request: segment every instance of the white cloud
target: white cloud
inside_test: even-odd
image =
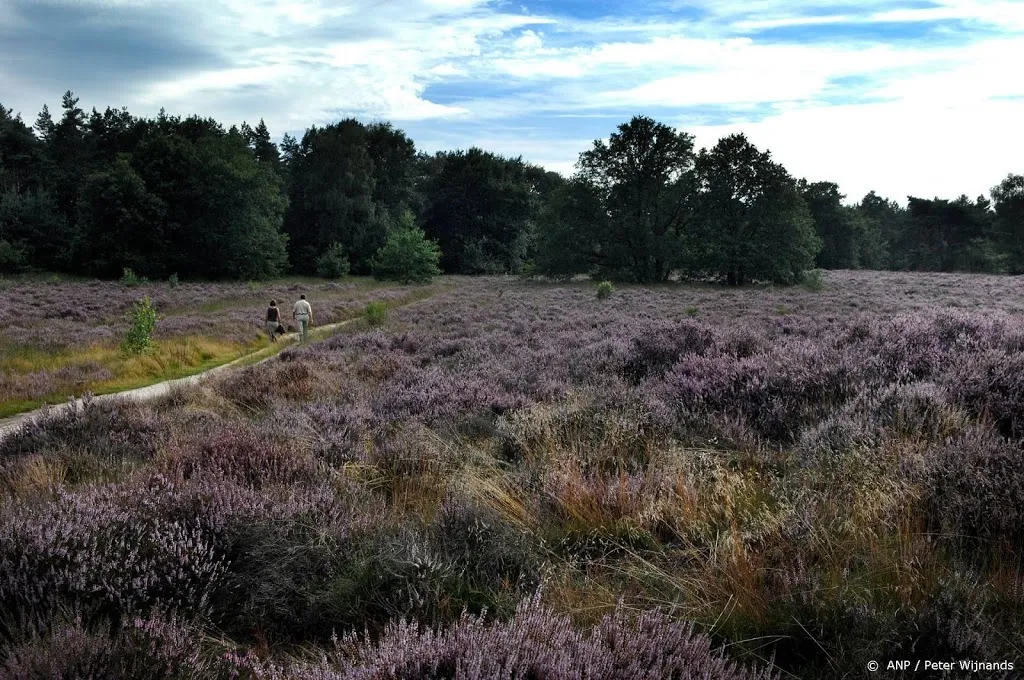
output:
[[[904,102],[821,107],[787,111],[755,123],[693,128],[680,121],[684,130],[695,133],[699,147],[712,147],[721,136],[742,131],[759,148],[772,150],[773,157],[797,177],[805,176],[811,181],[836,181],[851,203],[872,190],[905,204],[906,196],[955,198],[964,192],[971,197],[986,193],[1008,173],[1023,171],[1024,137],[1013,132],[1024,117],[1024,102],[989,101],[960,106],[950,104],[940,107]]]
[[[151,115],[163,105],[173,113],[199,113],[232,123],[264,117],[275,135],[351,115],[408,122],[425,132],[413,139],[423,148],[464,148],[474,144],[570,173],[578,154],[591,144],[561,116],[585,117],[630,110],[639,113],[701,107],[772,116],[760,121],[695,129],[681,113],[676,122],[709,145],[727,131],[745,130],[758,146],[769,146],[794,173],[836,181],[854,198],[872,188],[891,196],[978,193],[996,183],[1024,154],[1019,132],[1024,103],[991,99],[1024,95],[1018,65],[1024,52],[1024,2],[1001,0],[937,0],[937,8],[898,9],[888,0],[833,0],[822,15],[822,0],[679,0],[679,10],[698,6],[711,16],[703,20],[690,13],[585,19],[533,15],[513,3],[473,0],[192,0],[156,5],[140,0],[79,0],[78,6],[102,9],[91,22],[117,23],[122,8],[143,19],[148,11],[161,22],[178,12],[182,23],[166,30],[212,55],[207,66],[136,79],[109,77],[109,83],[83,95],[84,106],[128,105],[136,113]],[[986,30],[938,42],[837,39],[824,44],[760,42],[744,34],[776,27],[829,25],[830,34],[841,34],[837,26],[889,22],[931,22],[951,19]],[[41,83],[0,59],[0,87],[9,106],[35,112],[42,106]],[[0,38],[25,20],[10,0],[0,0]],[[430,100],[430,87],[449,83],[462,87],[458,106]],[[510,122],[528,117],[541,128],[505,134]]]
[[[532,30],[526,30],[512,43],[518,51],[526,53],[533,52],[539,49],[543,46],[543,42],[541,36],[536,33]]]

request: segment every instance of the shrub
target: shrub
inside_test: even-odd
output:
[[[458,589],[466,603],[472,610],[481,610],[481,605],[492,611],[503,603],[499,599],[514,598],[512,604],[535,590],[540,584],[542,565],[539,543],[531,533],[514,525],[494,510],[456,498],[448,498],[429,530],[430,542],[438,554],[447,556],[459,570]]]
[[[988,350],[969,357],[950,373],[946,382],[954,402],[968,409],[973,415],[986,418],[994,422],[1004,436],[1016,438],[1024,435],[1024,354],[1017,352],[1010,353],[997,350]]]
[[[423,629],[415,622],[400,620],[390,625],[381,639],[374,642],[361,635],[349,634],[337,641],[334,663],[325,659],[315,666],[295,667],[287,670],[264,663],[253,657],[231,657],[233,662],[262,680],[312,680],[316,678],[361,678],[437,680],[456,677],[477,680],[493,678],[539,678],[558,680],[631,678],[637,680],[715,678],[719,680],[768,680],[777,676],[768,669],[745,669],[712,648],[709,638],[693,631],[692,625],[676,622],[657,612],[644,612],[634,619],[620,608],[589,629],[578,630],[568,618],[540,605],[537,596],[522,603],[509,622],[488,623],[482,618],[466,614],[454,624],[442,629]]]
[[[533,280],[538,274],[538,269],[536,263],[531,260],[523,263],[519,272],[519,279],[526,281]]]
[[[172,288],[177,288],[179,284],[179,278],[176,272],[170,275],[168,279],[169,286]]]
[[[130,327],[126,333],[121,345],[122,352],[130,356],[136,356],[150,351],[153,347],[152,335],[158,317],[147,295],[143,300],[136,302],[130,313]]]
[[[212,473],[221,479],[227,479],[239,484],[259,488],[268,484],[294,484],[312,480],[317,472],[316,460],[309,453],[296,450],[293,444],[268,428],[250,425],[215,423],[213,428],[195,427],[186,440],[178,443],[170,454],[160,462],[160,470],[173,479],[187,480],[205,473]]]
[[[813,269],[804,273],[802,285],[807,290],[811,292],[820,292],[825,289],[824,274],[823,270],[819,269]]]
[[[11,243],[10,241],[0,238],[0,272],[16,273],[23,269],[28,263],[27,249],[22,242],[17,242]]]
[[[407,211],[403,214],[399,228],[390,234],[385,245],[377,251],[370,263],[373,276],[379,280],[394,280],[405,284],[414,283],[425,283],[441,273],[439,266],[441,254],[439,246],[434,242],[427,239],[423,231],[412,226],[413,218],[411,212]]]
[[[366,308],[365,313],[365,319],[370,326],[375,327],[383,325],[386,320],[387,312],[387,307],[385,303],[377,301],[369,303]]]
[[[609,281],[602,281],[597,286],[597,292],[596,292],[598,299],[606,299],[610,297],[614,291],[613,284]]]
[[[205,659],[200,646],[200,632],[171,619],[137,618],[114,628],[109,626],[89,627],[79,618],[73,621],[52,626],[43,634],[33,634],[9,650],[4,661],[0,663],[0,675],[7,680],[35,680],[39,678],[95,679],[142,678],[153,680],[197,680],[214,677],[222,662]]]
[[[118,621],[124,615],[142,615],[158,605],[171,612],[203,616],[208,610],[210,595],[222,578],[225,567],[209,533],[193,518],[175,518],[159,511],[160,490],[136,487],[115,488],[98,487],[79,492],[60,494],[56,501],[43,505],[23,505],[7,514],[0,528],[0,609],[6,613],[0,625],[20,626],[70,606],[100,620]]]
[[[929,454],[922,501],[931,527],[937,531],[963,538],[1008,541],[1019,551],[1024,549],[1024,451],[1019,444],[1011,443],[995,433],[977,428],[952,439]]]
[[[116,477],[137,462],[152,459],[168,439],[169,423],[152,410],[135,403],[94,402],[87,395],[82,407],[63,410],[33,419],[0,441],[0,482],[15,487],[31,467],[48,467],[57,472],[64,483],[71,485]]]
[[[122,276],[120,279],[121,284],[126,287],[136,287],[149,283],[148,279],[144,277],[140,277],[130,268],[124,268]]]
[[[319,256],[315,262],[315,267],[317,275],[323,278],[332,279],[338,279],[348,275],[350,271],[350,263],[342,245],[336,242],[330,245],[326,252]]]

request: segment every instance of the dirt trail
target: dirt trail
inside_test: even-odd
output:
[[[227,363],[187,377],[165,381],[134,389],[109,394],[93,396],[93,401],[99,402],[117,399],[130,399],[138,401],[150,400],[167,394],[176,386],[194,384],[215,374],[231,369],[245,362],[251,354]],[[37,409],[0,420],[0,440],[17,430],[20,426],[41,415],[45,409]],[[73,403],[70,399],[65,403],[49,406],[49,413],[58,413],[73,408],[77,410],[83,406],[83,400],[78,397]],[[342,327],[357,320],[349,319],[344,321],[317,327],[313,329],[320,333]],[[289,333],[282,337],[282,342],[293,343],[298,337],[298,333]],[[276,353],[250,364],[255,365],[276,357]]]

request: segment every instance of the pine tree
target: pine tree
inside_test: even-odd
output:
[[[51,141],[55,130],[55,125],[47,105],[44,104],[42,110],[39,114],[35,123],[34,128],[41,139],[45,142]]]

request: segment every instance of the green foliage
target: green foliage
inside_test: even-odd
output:
[[[0,272],[7,273],[17,273],[26,267],[28,260],[26,252],[27,249],[24,243],[18,242],[12,243],[4,239],[0,239]]]
[[[335,276],[341,261],[331,255],[339,244],[355,273],[370,273],[372,261],[409,208],[422,217],[420,226],[441,248],[440,268],[465,274],[521,272],[563,280],[581,273],[611,280],[665,281],[677,271],[691,278],[795,283],[808,268],[873,268],[1024,273],[1024,176],[1009,175],[985,198],[911,199],[906,209],[871,192],[854,207],[845,206],[837,184],[798,182],[740,135],[732,135],[694,158],[693,136],[638,115],[581,155],[573,181],[517,158],[507,158],[479,149],[423,155],[405,133],[386,122],[365,125],[353,119],[306,131],[300,142],[288,134],[276,146],[264,121],[227,130],[213,119],[195,117],[136,118],[125,109],[85,112],[69,90],[53,116],[45,105],[32,128],[10,109],[0,106],[0,271],[14,273],[43,270],[116,278],[123,267],[157,279],[176,273],[187,278],[261,280],[295,269]]]
[[[551,279],[565,281],[578,274],[585,274],[600,261],[600,239],[608,230],[608,217],[596,188],[581,178],[576,177],[552,191],[538,218],[536,263],[538,273]]]
[[[602,281],[597,286],[596,292],[597,298],[602,300],[609,298],[613,294],[614,290],[612,283],[609,281]]]
[[[985,246],[983,242],[995,239],[995,218],[988,200],[981,196],[976,202],[962,196],[955,200],[908,198],[908,207],[900,231],[893,236],[892,251],[895,256],[893,264],[900,268],[934,271],[979,271],[978,267],[1002,267],[998,257]]]
[[[997,186],[992,189],[992,194],[995,216],[995,239],[1006,258],[1006,267],[1011,274],[1024,274],[1024,175],[1010,174]]]
[[[820,292],[825,289],[824,274],[823,269],[814,269],[805,273],[803,277],[802,284],[805,289],[811,292]]]
[[[699,308],[695,307],[687,307],[684,311],[687,316],[693,318],[691,317],[696,317],[699,313]]]
[[[368,303],[365,312],[365,319],[370,326],[375,327],[382,325],[386,321],[387,311],[387,307],[385,303],[379,301]]]
[[[169,286],[172,288],[177,288],[179,284],[179,278],[176,272],[170,275],[168,279]]]
[[[601,233],[589,230],[590,241],[599,244],[598,267],[603,274],[617,278],[645,282],[663,282],[679,266],[684,250],[683,229],[688,213],[688,201],[692,193],[690,170],[694,164],[693,136],[643,116],[636,116],[628,123],[620,125],[607,144],[601,140],[595,141],[592,149],[581,154],[578,166],[581,178],[596,190],[608,218],[592,225],[605,227]]]
[[[317,258],[316,263],[316,272],[318,276],[329,279],[338,279],[348,275],[350,268],[350,263],[342,245],[336,242],[328,247],[327,251]]]
[[[145,277],[138,276],[133,269],[127,267],[123,269],[121,278],[119,279],[119,283],[124,286],[129,288],[144,285],[149,283],[149,280]]]
[[[149,352],[153,347],[152,334],[155,328],[157,316],[148,296],[135,303],[129,315],[130,326],[122,341],[121,349],[124,354],[134,356]]]
[[[803,178],[798,185],[799,191],[807,206],[819,237],[822,242],[822,248],[816,258],[817,266],[826,269],[851,269],[859,266],[857,231],[853,214],[843,206],[842,201],[845,197],[835,183],[827,182],[809,183]]]
[[[334,243],[339,243],[348,255],[353,269],[358,272],[367,271],[371,257],[385,242],[388,225],[386,211],[375,210],[373,195],[375,187],[374,164],[368,149],[367,130],[363,124],[352,118],[322,128],[312,127],[307,131],[289,163],[290,199],[284,227],[288,237],[291,263],[299,271],[315,271],[317,259]]]
[[[410,212],[405,212],[401,226],[390,234],[386,243],[377,253],[371,261],[371,270],[375,279],[399,281],[404,284],[413,283],[425,283],[441,273],[438,263],[441,257],[441,251],[436,243],[427,239],[423,231],[410,226],[413,218]]]
[[[187,278],[223,279],[265,279],[282,273],[287,265],[286,240],[280,229],[287,201],[281,191],[280,180],[269,165],[258,162],[240,133],[227,133],[214,121],[194,117],[186,119],[163,117],[147,127],[131,154],[131,168],[154,201],[145,200],[140,189],[118,194],[133,199],[111,203],[112,209],[122,205],[150,204],[150,209],[140,211],[153,227],[151,249],[142,256],[151,275],[167,276],[174,271]],[[114,180],[126,187],[135,184],[125,167]]]
[[[387,121],[366,125],[365,138],[367,152],[372,162],[372,175],[373,179],[372,200],[377,211],[382,211],[392,215],[400,215],[404,209],[418,208],[421,201],[415,190],[416,155],[415,144],[403,131],[395,128]]]
[[[536,218],[539,207],[531,172],[521,158],[509,159],[474,147],[466,151],[443,152],[421,160],[421,172],[424,176],[423,189],[426,204],[422,215],[424,230],[430,238],[437,240],[442,251],[441,267],[447,272],[467,274],[516,272],[529,256],[529,232]]]
[[[702,189],[697,196],[693,247],[688,268],[692,274],[717,276],[733,286],[759,280],[785,284],[797,282],[804,271],[811,268],[821,244],[811,216],[795,182],[782,166],[772,161],[769,153],[759,151],[741,134],[734,134],[720,140],[712,150],[703,150],[695,165],[695,182]]]
[[[0,241],[6,241],[8,245],[7,256],[9,272],[35,268],[52,271],[68,269],[76,260],[67,245],[75,240],[73,230],[59,212],[52,195],[42,190],[19,193],[14,191],[0,192]]]
[[[107,170],[90,175],[84,182],[78,206],[78,222],[83,233],[75,251],[86,264],[87,273],[103,277],[113,277],[127,263],[129,268],[158,273],[164,268],[169,245],[165,235],[166,206],[161,200],[149,192],[144,181],[134,169],[126,155],[120,155]]]
[[[532,259],[523,263],[521,267],[518,275],[520,279],[526,281],[533,280],[538,274],[538,268],[536,264]]]

